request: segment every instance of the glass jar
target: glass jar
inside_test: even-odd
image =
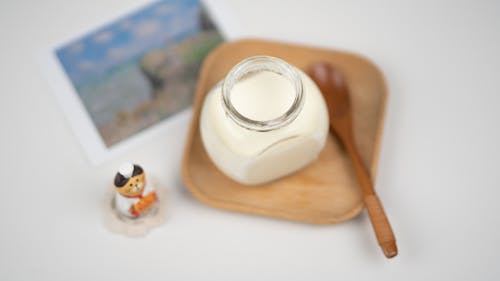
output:
[[[320,91],[313,81],[300,70],[278,58],[266,56],[255,56],[244,60],[231,69],[227,76],[212,89],[205,98],[200,117],[200,129],[203,144],[211,160],[225,175],[242,184],[253,185],[265,183],[284,176],[300,169],[316,159],[324,146],[329,129],[327,108]]]

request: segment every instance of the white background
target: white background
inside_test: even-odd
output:
[[[500,119],[500,2],[490,1],[321,1],[317,0],[299,1],[209,1],[212,10],[230,39],[252,36],[353,51],[366,55],[380,66],[388,81],[390,97],[379,170],[376,184],[397,235],[400,254],[394,259],[386,261],[374,240],[366,213],[349,222],[333,226],[316,226],[245,215],[212,209],[195,200],[183,187],[180,175],[180,160],[188,120],[177,123],[172,131],[123,156],[96,167],[90,165],[69,126],[36,62],[36,53],[42,47],[108,18],[114,11],[138,4],[132,0],[84,1],[12,1],[0,2],[0,177],[0,280],[500,280],[500,238],[500,173],[499,169]],[[169,187],[171,201],[169,222],[143,239],[131,239],[108,232],[102,224],[101,199],[117,168],[124,159],[143,164],[147,172]]]

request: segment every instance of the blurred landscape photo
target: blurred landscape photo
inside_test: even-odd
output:
[[[224,40],[212,22],[202,4],[196,0],[174,0],[156,2],[100,28],[55,50],[56,55],[107,148],[183,110],[191,105],[199,68],[205,56],[216,46]]]

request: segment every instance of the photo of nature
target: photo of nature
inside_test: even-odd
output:
[[[212,22],[202,4],[198,0],[157,1],[156,2],[100,28],[61,47],[56,49],[55,53],[58,59],[107,147],[111,146],[157,123],[190,106],[194,92],[198,71],[202,61],[209,51],[224,40]]]

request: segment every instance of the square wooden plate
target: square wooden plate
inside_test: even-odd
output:
[[[373,177],[376,173],[387,94],[384,78],[376,66],[366,59],[357,55],[331,50],[258,40],[241,40],[226,43],[218,47],[205,59],[200,73],[195,96],[193,114],[185,147],[183,162],[183,178],[187,188],[199,200],[211,206],[230,210],[310,223],[329,224],[345,221],[359,214],[363,207],[362,196],[349,158],[341,145],[334,135],[330,134],[325,147],[317,160],[302,170],[293,174],[270,183],[258,186],[246,186],[229,179],[213,165],[204,148],[200,137],[199,124],[200,111],[205,96],[213,86],[223,78],[233,66],[245,58],[256,55],[268,55],[278,57],[305,71],[315,61],[326,61],[337,67],[345,74],[352,96],[354,131],[358,148]]]

